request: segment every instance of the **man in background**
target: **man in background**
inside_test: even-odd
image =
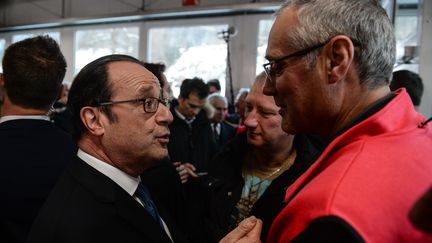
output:
[[[216,150],[216,148],[212,137],[212,133],[209,120],[206,113],[203,109],[208,95],[208,87],[201,79],[197,78],[183,80],[180,90],[180,94],[177,100],[173,102],[171,109],[174,119],[172,124],[170,124],[171,138],[168,147],[169,154],[171,161],[178,166],[185,165],[191,171],[195,171],[201,173],[206,173],[208,168],[208,164]],[[183,177],[182,182],[186,182]]]
[[[423,83],[421,77],[417,74],[408,70],[401,70],[393,72],[392,76],[392,80],[390,83],[390,90],[395,91],[401,88],[405,88],[410,97],[413,104],[417,111],[420,104],[424,89]]]
[[[13,44],[6,49],[3,59],[3,70],[2,81],[5,89],[3,111],[0,121],[0,196],[0,238],[2,242],[24,242],[33,221],[42,205],[69,161],[73,156],[76,150],[72,138],[49,121],[48,112],[55,101],[60,89],[66,70],[66,63],[57,43],[51,38],[47,36],[37,36]]]
[[[218,93],[220,94],[221,90],[221,86],[219,80],[217,79],[212,79],[207,82],[207,83],[209,91],[209,94]]]
[[[209,96],[208,99],[209,104],[214,108],[214,112],[213,116],[211,120],[211,126],[212,130],[213,138],[215,142],[217,151],[219,151],[235,134],[235,128],[229,124],[225,121],[225,117],[228,109],[228,102],[226,98],[218,93],[214,93]]]
[[[67,98],[69,90],[69,86],[67,83],[63,83],[55,103],[53,105],[49,115],[52,122],[67,133],[71,134],[72,130],[71,117],[70,112],[67,108],[66,103],[67,105]]]
[[[226,117],[226,121],[233,126],[236,127],[236,134],[239,134],[245,131],[246,131],[246,127],[244,125],[245,102],[245,99],[249,92],[249,88],[241,88],[237,94],[234,102],[235,112],[230,114]]]

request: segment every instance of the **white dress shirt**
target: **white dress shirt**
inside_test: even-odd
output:
[[[44,115],[8,115],[6,116],[0,117],[0,123],[12,120],[27,119],[39,120],[43,120],[50,121],[50,119],[48,116]]]

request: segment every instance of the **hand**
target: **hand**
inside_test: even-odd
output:
[[[199,176],[195,173],[196,169],[192,164],[188,163],[175,162],[173,163],[176,168],[176,169],[179,174],[182,184],[186,183],[188,180],[189,176],[197,178]]]
[[[262,221],[253,216],[252,216],[245,219],[240,223],[238,227],[237,227],[222,239],[219,243],[259,243],[260,241],[260,235],[262,227]]]

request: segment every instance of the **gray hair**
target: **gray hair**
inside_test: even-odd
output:
[[[240,98],[244,96],[244,97],[247,96],[250,91],[250,88],[240,88],[240,89],[237,94],[235,100],[234,104],[235,103],[238,102]]]
[[[345,35],[360,43],[360,49],[355,51],[355,59],[360,80],[367,86],[371,88],[389,83],[395,60],[395,38],[392,24],[386,13],[377,0],[294,0],[285,2],[275,15],[279,15],[289,7],[293,7],[297,13],[299,24],[294,31],[289,34],[287,43],[296,48],[306,48],[320,43],[324,43],[336,35]],[[305,57],[310,68],[316,60],[317,50]]]
[[[227,98],[218,93],[214,93],[210,95],[209,95],[207,99],[208,99],[208,103],[209,101],[211,105],[213,100],[218,100],[218,99],[223,101],[226,104],[224,105],[228,105],[228,103]]]

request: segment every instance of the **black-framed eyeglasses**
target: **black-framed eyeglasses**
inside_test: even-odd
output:
[[[295,57],[300,57],[305,55],[313,51],[322,47],[327,44],[328,40],[327,42],[318,44],[298,51],[274,60],[272,60],[264,64],[263,65],[266,75],[271,81],[273,77],[280,74],[284,68],[284,66],[282,63],[282,61]]]
[[[300,57],[305,55],[326,45],[331,39],[331,38],[325,42],[300,50],[290,54],[274,60],[272,60],[264,64],[263,65],[266,74],[268,78],[272,81],[273,81],[273,77],[277,76],[275,75],[280,75],[285,67],[282,63],[282,61],[295,57]],[[356,41],[358,40],[351,39],[352,42],[354,46],[360,46],[360,42]]]
[[[100,106],[105,106],[123,103],[141,103],[143,104],[143,108],[146,113],[155,113],[158,109],[159,103],[161,103],[169,109],[169,104],[170,104],[168,99],[164,98],[149,97],[147,98],[139,99],[135,99],[119,101],[113,101],[101,102],[97,105]]]

